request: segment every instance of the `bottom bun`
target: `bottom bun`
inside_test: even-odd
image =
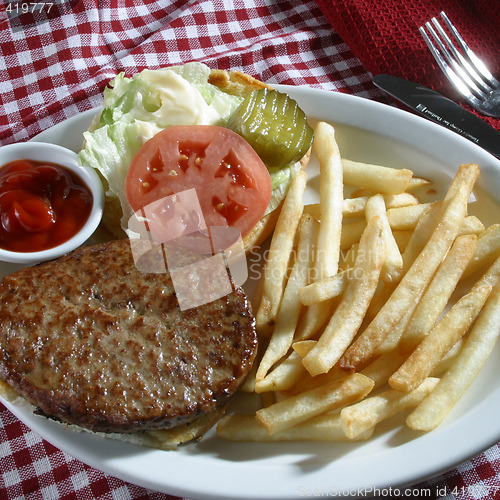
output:
[[[66,429],[70,429],[76,432],[82,432],[89,433],[100,436],[107,439],[111,439],[130,443],[146,447],[168,451],[175,451],[179,446],[200,440],[208,430],[214,426],[223,416],[228,405],[223,405],[215,411],[205,414],[190,422],[182,424],[172,428],[144,431],[139,431],[128,433],[111,433],[93,432],[78,426],[57,422]],[[27,411],[31,411],[36,414],[38,410],[26,400],[17,394],[7,383],[0,381],[0,396],[11,404],[22,405],[26,407]]]
[[[144,446],[168,451],[176,450],[179,446],[200,440],[210,428],[212,428],[223,416],[227,407],[225,406],[209,414],[204,415],[195,420],[169,429],[117,434],[101,434],[103,437],[120,440]]]
[[[278,218],[281,211],[282,203],[277,208],[260,219],[252,229],[243,239],[244,252],[249,253],[253,248],[258,247],[273,233]]]

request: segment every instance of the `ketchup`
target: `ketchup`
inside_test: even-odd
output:
[[[15,160],[0,168],[0,247],[6,250],[18,252],[32,252],[45,250],[62,244],[78,233],[88,219],[92,208],[93,198],[89,189],[80,177],[65,167],[52,163],[29,160]]]

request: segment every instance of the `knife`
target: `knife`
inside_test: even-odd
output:
[[[500,159],[500,132],[475,115],[441,94],[421,85],[395,76],[380,74],[373,78],[374,84],[392,97],[401,102],[424,117],[441,125],[461,135],[489,152]]]

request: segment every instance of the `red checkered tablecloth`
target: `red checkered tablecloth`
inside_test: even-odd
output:
[[[214,68],[237,68],[267,82],[304,85],[376,99],[383,98],[371,83],[370,74],[342,40],[314,1],[282,0],[179,0],[175,1],[79,0],[54,1],[53,9],[40,12],[24,14],[13,10],[14,0],[3,0],[0,10],[0,144],[26,140],[73,115],[100,105],[103,87],[119,72],[134,73],[144,68],[155,68],[192,61],[202,61]],[[123,482],[76,460],[39,437],[0,404],[0,499],[170,499],[175,498]],[[418,490],[426,498],[466,499],[500,499],[500,445],[495,445],[469,461],[441,475],[411,487],[416,499]]]
[[[62,14],[57,17],[22,27],[18,17],[15,22],[18,26],[12,29],[4,9],[0,14],[1,92],[0,140],[3,144],[28,138],[60,121],[100,104],[102,91],[112,77],[122,71],[131,74],[143,69],[179,64],[189,61],[202,61],[211,67],[240,69],[267,82],[308,85],[366,96],[375,95],[370,76],[332,29],[314,2],[254,1],[239,2],[217,1],[145,1],[136,6],[130,0],[105,2],[78,0],[64,3],[73,5],[72,9],[60,7]]]

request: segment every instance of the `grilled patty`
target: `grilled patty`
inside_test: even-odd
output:
[[[236,390],[250,370],[257,344],[254,320],[245,294],[239,289],[222,298],[198,307],[180,311],[169,272],[143,273],[135,267],[128,238],[117,241],[81,248],[57,260],[21,270],[5,277],[0,285],[0,377],[45,415],[95,431],[106,432],[131,432],[172,427],[218,410]]]

